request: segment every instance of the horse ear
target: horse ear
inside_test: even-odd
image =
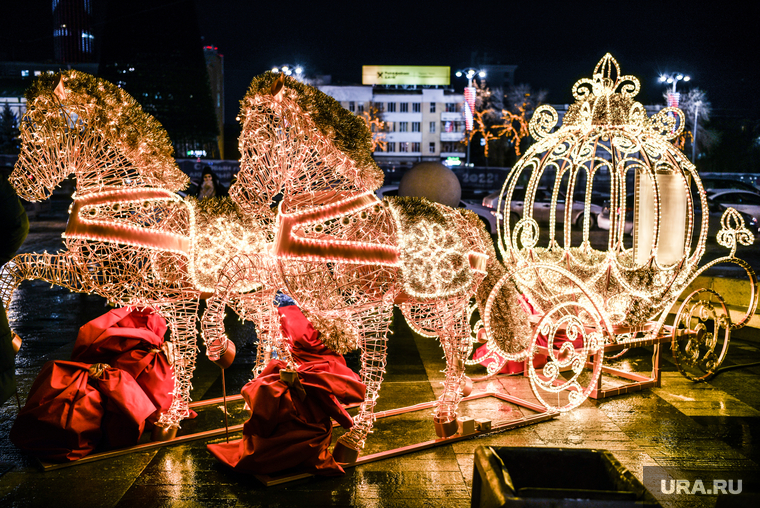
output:
[[[57,83],[54,89],[54,93],[61,101],[65,100],[66,96],[66,93],[63,84],[62,74],[59,74]]]
[[[282,96],[282,91],[284,87],[284,75],[280,74],[276,80],[272,83],[271,88],[271,93],[278,101]]]

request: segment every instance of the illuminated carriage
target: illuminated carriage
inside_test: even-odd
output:
[[[746,324],[757,305],[756,276],[748,264],[735,256],[737,243],[750,246],[754,239],[740,215],[730,207],[723,215],[717,242],[730,249],[730,254],[698,267],[707,240],[708,208],[705,193],[694,165],[671,143],[683,130],[684,115],[678,108],[665,108],[650,118],[634,97],[641,86],[635,77],[621,75],[617,62],[607,53],[597,65],[592,79],[582,79],[573,86],[574,102],[557,131],[558,113],[548,105],[537,108],[529,127],[535,143],[511,170],[502,188],[497,212],[503,219],[498,245],[507,270],[490,292],[483,318],[489,353],[499,360],[490,365],[489,373],[497,373],[507,360],[523,360],[537,353],[545,354],[548,362],[540,369],[525,361],[533,392],[547,405],[564,411],[578,405],[588,396],[599,398],[658,384],[659,343],[670,342],[679,372],[696,382],[713,376],[726,355],[731,331]],[[701,273],[719,263],[731,263],[743,269],[749,281],[749,302],[739,319],[733,319],[722,295],[703,287],[688,294],[676,311],[677,300]],[[645,345],[655,345],[655,364],[651,377],[624,372],[601,365],[603,355]],[[605,251],[591,245],[591,229],[595,223],[591,208],[592,196],[601,194],[610,199],[611,222]],[[603,391],[600,376],[605,372],[629,379],[632,383]],[[519,295],[531,315],[503,306],[504,300]],[[580,197],[584,206],[580,221],[571,222],[573,196]],[[538,191],[550,193],[550,205],[535,203]],[[511,206],[524,194],[522,217]],[[538,215],[548,212],[548,228],[539,227]],[[628,194],[633,194],[633,211],[625,210]],[[675,319],[667,325],[669,314],[675,310]]]

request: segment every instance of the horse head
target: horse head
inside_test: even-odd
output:
[[[69,70],[56,75],[44,74],[26,91],[27,111],[20,122],[21,150],[18,161],[10,179],[20,196],[30,201],[45,200],[63,179],[73,172],[77,179],[77,190],[79,194],[98,189],[117,187],[152,187],[176,191],[185,188],[189,180],[177,167],[173,157],[173,147],[163,127],[151,116],[144,112],[139,104],[126,92],[105,80],[74,70]]]
[[[383,174],[372,158],[371,134],[364,121],[346,110],[334,99],[319,90],[284,75],[268,72],[253,79],[243,100],[239,117],[242,127],[239,143],[241,155],[240,171],[229,193],[238,205],[250,214],[272,205],[278,194],[282,194],[282,206],[284,210],[293,211],[335,201],[350,194],[372,191],[382,186]]]

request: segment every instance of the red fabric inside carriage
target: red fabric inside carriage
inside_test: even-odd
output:
[[[165,319],[150,308],[140,309],[119,308],[114,309],[82,326],[77,337],[72,355],[72,360],[89,363],[106,363],[116,368],[122,369],[133,377],[158,409],[148,419],[150,423],[155,423],[162,412],[168,410],[173,401],[174,379],[171,364],[162,350],[167,327]]]
[[[45,460],[56,462],[65,462],[79,459],[90,453],[100,444],[109,447],[118,447],[136,444],[143,430],[146,418],[156,410],[155,406],[132,377],[118,369],[102,365],[98,368],[85,363],[62,361],[51,361],[44,365],[33,385],[26,403],[14,423],[10,433],[10,439],[16,446]]]
[[[496,352],[491,350],[486,343],[477,349],[473,355],[473,360],[479,361],[480,364],[486,367],[495,362],[501,363],[505,360]],[[520,361],[506,361],[498,374],[518,374],[524,372],[528,359]],[[523,309],[528,315],[535,316],[540,315],[525,295],[520,295],[520,302]],[[565,342],[569,341],[563,330],[558,330],[553,340],[555,350],[559,350]],[[543,367],[548,361],[547,355],[541,354],[534,354],[530,360],[536,369]],[[537,338],[536,343],[538,346],[545,347],[548,345],[548,338],[541,333]],[[578,349],[583,347],[583,341],[582,337],[572,341],[573,346]]]
[[[207,445],[209,451],[221,461],[238,471],[256,474],[271,474],[288,472],[306,472],[323,475],[343,474],[343,470],[329,452],[333,419],[346,428],[353,427],[353,421],[342,405],[362,401],[365,395],[365,386],[356,374],[347,367],[342,356],[326,348],[318,338],[319,334],[296,306],[279,307],[283,333],[290,342],[292,355],[300,364],[295,381],[287,381],[280,376],[280,371],[287,367],[281,360],[272,360],[258,377],[243,388],[242,394],[252,412],[250,419],[245,423],[241,440],[225,443]]]

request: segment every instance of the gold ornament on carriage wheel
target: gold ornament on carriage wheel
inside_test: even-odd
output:
[[[666,107],[650,117],[643,106],[634,100],[641,87],[636,77],[622,74],[617,61],[608,53],[596,65],[592,77],[579,80],[571,89],[575,100],[556,129],[560,115],[548,104],[537,108],[530,122],[530,133],[536,141],[511,170],[503,186],[498,207],[499,217],[503,217],[498,242],[508,272],[505,276],[541,315],[546,338],[565,332],[600,333],[605,343],[626,341],[638,337],[654,339],[661,333],[672,333],[678,368],[688,365],[696,372],[683,374],[695,379],[713,375],[725,354],[730,330],[743,325],[756,307],[757,291],[753,269],[734,255],[737,242],[745,245],[754,239],[735,210],[726,209],[719,241],[731,250],[729,255],[698,267],[708,239],[709,203],[695,167],[671,142],[682,132],[685,120],[681,109]],[[697,292],[688,298],[713,298],[713,304],[685,303],[671,328],[664,323],[680,295],[707,269],[719,263],[732,263],[742,268],[750,282],[748,313],[736,323],[727,313],[721,314],[722,304],[713,293]],[[489,337],[498,337],[500,317],[492,311],[503,296],[497,290],[489,296],[484,323]],[[534,383],[546,382],[548,392],[558,363],[567,362],[574,352],[567,350],[563,359],[550,360],[539,377],[531,367]],[[604,234],[595,230],[600,220],[603,199],[609,210],[609,230],[604,247],[592,242]],[[575,322],[558,327],[566,314],[573,314]],[[574,355],[589,350],[590,338],[581,348],[575,347]],[[698,331],[712,326],[710,333]],[[688,344],[688,355],[680,344]],[[537,332],[529,349],[535,347]]]

